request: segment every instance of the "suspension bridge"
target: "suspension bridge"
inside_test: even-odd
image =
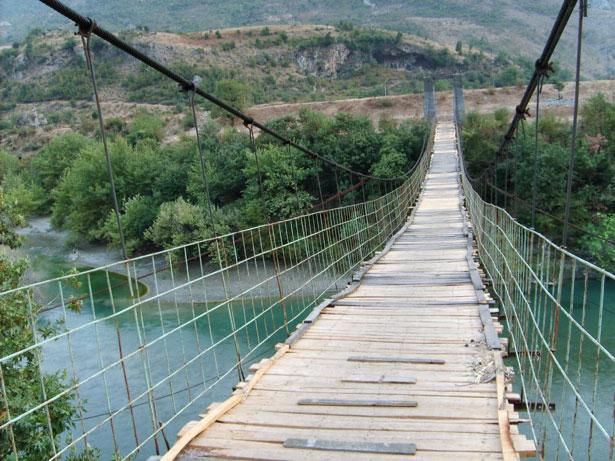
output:
[[[409,219],[376,257],[364,267],[360,279],[340,296],[322,303],[278,351],[275,356],[253,366],[254,375],[243,383],[230,399],[213,407],[202,421],[186,426],[175,452],[187,441],[185,454],[195,458],[206,457],[277,459],[319,459],[323,451],[337,453],[334,459],[398,459],[396,455],[420,454],[419,459],[513,459],[517,453],[534,455],[534,446],[511,423],[520,419],[506,399],[506,379],[496,327],[474,258],[470,224],[466,215],[460,179],[455,127],[452,122],[439,122],[435,128],[434,148],[420,193]]]
[[[78,25],[99,114],[100,132],[108,156],[89,38],[94,34],[178,83],[187,94],[194,112],[194,97],[204,97],[244,123],[253,142],[258,131],[349,178],[351,186],[326,200],[309,213],[161,251],[1,292],[1,300],[28,307],[32,344],[0,358],[0,446],[11,460],[27,459],[31,441],[24,438],[24,428],[34,424],[45,438],[52,459],[62,459],[91,446],[101,447],[104,459],[274,459],[407,459],[512,460],[527,456],[543,459],[614,459],[615,356],[608,342],[614,275],[580,258],[517,221],[505,209],[484,200],[465,168],[460,128],[463,117],[463,92],[456,78],[455,107],[437,116],[432,82],[426,83],[424,112],[432,127],[423,152],[410,171],[398,178],[380,178],[354,170],[293,141],[216,98],[60,2],[40,0]],[[581,32],[586,2],[565,1],[501,149],[504,153],[536,90],[548,72],[552,52],[577,5]],[[28,402],[14,391],[20,363],[35,362],[41,391]],[[78,415],[70,434],[58,434],[53,422],[59,404],[68,399],[78,403]],[[48,335],[40,330],[35,312],[60,323],[63,327]],[[65,388],[50,388],[44,375],[62,370],[67,374]],[[350,191],[363,191],[364,201],[343,205],[338,200]],[[209,195],[198,125],[196,147],[201,159],[204,193]],[[107,164],[115,212],[119,214],[110,160]],[[385,186],[382,194],[365,194],[369,182]]]

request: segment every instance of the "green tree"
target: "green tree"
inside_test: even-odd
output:
[[[6,199],[3,187],[0,184],[0,246],[7,246],[10,248],[17,248],[20,244],[20,239],[18,235],[15,231],[15,228],[26,223],[23,216],[15,205]]]
[[[111,192],[105,159],[101,144],[93,144],[83,149],[80,156],[74,162],[53,192],[52,223],[55,227],[68,229],[72,240],[85,239],[89,241],[99,240],[101,236],[100,231],[112,207]],[[130,197],[137,194],[150,195],[161,187],[159,182],[167,166],[160,161],[159,153],[151,145],[142,142],[133,148],[121,138],[109,144],[111,160],[115,175],[115,181],[119,202],[123,203]]]
[[[554,87],[558,93],[558,99],[562,99],[562,94],[560,93],[564,90],[565,86],[564,82],[563,82],[560,80],[556,80],[552,82]]]
[[[612,246],[605,240],[613,240],[613,213],[615,209],[615,197],[613,186],[615,170],[612,154],[611,140],[615,130],[615,107],[599,96],[589,101],[582,109],[579,141],[574,169],[573,192],[571,199],[571,238],[568,243],[570,249],[608,268],[613,266]],[[516,195],[529,204],[532,199],[535,155],[535,134],[533,125],[527,126],[524,135],[518,133],[510,148],[507,156],[498,160],[494,180],[492,174],[480,176],[485,169],[495,166],[495,155],[509,121],[509,115],[501,111],[495,114],[485,115],[468,114],[464,128],[464,154],[471,173],[482,181],[497,182],[498,186],[510,191],[514,190]],[[556,241],[561,237],[566,199],[565,189],[570,151],[570,122],[548,114],[542,116],[539,124],[537,158],[537,212],[535,225],[538,230]],[[524,223],[530,223],[530,206],[522,206],[515,209],[517,219]],[[494,199],[489,194],[486,199]]]
[[[218,125],[210,124],[203,133],[203,147],[206,152],[206,163],[205,167],[211,201],[218,206],[226,205],[240,198],[246,183],[244,171],[248,156],[246,152],[249,142],[248,137],[233,130],[228,130],[221,135],[217,135]],[[189,172],[187,190],[194,201],[205,207],[205,190],[202,176],[200,160],[196,157]]]
[[[123,211],[120,216],[124,235],[127,253],[131,256],[136,251],[144,247],[147,243],[145,237],[145,233],[149,227],[153,224],[158,212],[158,208],[153,198],[146,196],[136,195],[127,200],[122,207]],[[101,238],[109,242],[113,247],[120,247],[121,243],[115,213],[110,211],[101,231]]]
[[[44,407],[27,415],[12,424],[12,433],[15,439],[16,452],[6,430],[0,435],[0,459],[11,461],[17,460],[36,461],[52,457],[54,453],[54,445],[58,446],[63,433],[74,426],[73,420],[77,417],[78,408],[74,392],[67,392]],[[66,371],[48,372],[41,372],[40,349],[34,348],[3,362],[2,367],[5,393],[0,394],[0,408],[10,407],[12,418],[26,413],[34,407],[43,402],[41,382],[44,387],[47,399],[65,392],[67,384]],[[41,306],[31,302],[31,292],[22,290],[0,297],[0,326],[3,336],[0,346],[0,357],[5,357],[32,346],[39,338],[54,334],[60,326],[40,321],[31,322],[38,317]],[[23,217],[15,207],[6,201],[0,185],[0,244],[14,248],[21,244],[14,228],[24,223]],[[4,253],[0,253],[0,293],[18,288],[28,266],[24,260],[12,261]],[[96,459],[98,454],[95,450],[88,449],[82,454],[90,460]],[[7,423],[9,416],[8,412],[0,411],[0,424]],[[49,433],[49,425],[53,434]]]
[[[223,101],[239,110],[242,110],[250,104],[250,94],[247,86],[240,82],[235,80],[224,79],[217,82],[215,89],[215,95]],[[214,106],[212,111],[213,117],[224,117],[232,120],[233,116],[217,106]]]
[[[0,149],[0,183],[5,180],[8,176],[16,174],[19,171],[20,167],[19,159],[15,156],[8,153]]]
[[[41,211],[46,212],[50,210],[52,199],[51,193],[56,187],[68,169],[80,154],[80,151],[86,147],[91,145],[93,142],[81,134],[73,132],[57,136],[50,141],[32,160],[31,165],[32,175],[36,182],[41,186],[44,191],[43,200]]]
[[[380,152],[380,158],[377,162],[373,164],[370,171],[374,176],[386,178],[393,178],[402,175],[408,168],[408,161],[407,156],[398,151],[392,145],[386,145]]]
[[[145,112],[140,112],[133,119],[128,132],[127,139],[132,145],[136,145],[140,141],[148,139],[160,142],[164,136],[165,123],[156,115]]]
[[[456,45],[455,50],[457,54],[462,55],[463,53],[463,45],[461,41],[457,41]]]
[[[228,226],[224,223],[222,214],[216,209],[214,213],[214,226],[206,216],[203,209],[198,206],[185,201],[181,196],[176,201],[163,203],[153,224],[145,233],[145,237],[157,245],[164,248],[170,248],[203,240],[214,236],[214,230],[217,235],[228,233]]]
[[[587,233],[580,238],[580,244],[583,249],[595,259],[599,266],[604,268],[612,272],[615,268],[615,246],[609,242],[615,241],[615,213],[606,214],[602,213],[598,213],[595,218],[596,223],[590,221],[585,227]]]
[[[244,198],[247,202],[247,225],[264,223],[267,215],[274,219],[282,219],[301,214],[309,208],[314,201],[314,197],[306,191],[303,182],[307,180],[313,176],[313,167],[310,161],[306,159],[304,155],[293,149],[276,145],[270,145],[258,150],[258,168],[253,152],[248,153],[248,160],[244,172],[247,178],[247,185],[244,191]],[[259,170],[262,183],[259,187]]]
[[[582,107],[581,114],[582,117],[581,122],[584,133],[591,136],[603,135],[609,140],[615,140],[615,103],[608,102],[604,94],[600,93],[589,99],[586,104]],[[612,141],[606,145],[615,153],[615,142]]]

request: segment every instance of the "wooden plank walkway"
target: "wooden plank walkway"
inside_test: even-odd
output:
[[[518,418],[505,398],[504,369],[498,342],[488,305],[472,254],[471,228],[466,221],[460,184],[454,124],[440,121],[436,129],[433,158],[420,198],[407,226],[388,251],[368,270],[356,291],[326,307],[297,342],[280,347],[274,358],[251,370],[257,375],[229,400],[212,408],[200,425],[209,427],[191,440],[178,459],[190,460],[215,459],[304,460],[395,460],[408,458],[426,460],[483,460],[518,459],[514,447],[529,446],[514,424]],[[181,431],[185,434],[200,423],[191,423]]]

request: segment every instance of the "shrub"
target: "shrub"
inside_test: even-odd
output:
[[[212,227],[209,217],[205,216],[203,209],[186,201],[181,197],[174,201],[163,203],[153,224],[145,233],[145,237],[157,245],[167,249],[182,245],[199,241],[213,237],[214,233],[218,235],[228,233],[228,228],[223,221],[220,213],[216,209],[214,217],[215,223]]]
[[[44,205],[47,210],[49,206],[51,198],[50,194],[60,181],[68,169],[79,156],[81,151],[88,146],[92,145],[92,141],[83,135],[76,133],[68,133],[54,137],[33,159],[31,165],[32,171],[32,175],[47,193],[47,199]]]
[[[221,45],[222,52],[223,51],[229,51],[235,48],[236,46],[235,42],[234,41],[231,41],[227,42],[223,42]]]
[[[143,247],[146,243],[144,235],[146,231],[152,224],[158,213],[158,209],[152,197],[142,196],[138,194],[125,201],[123,205],[123,211],[120,216],[127,252],[130,257],[137,250]],[[101,231],[100,238],[109,242],[113,247],[121,247],[121,242],[117,225],[117,219],[114,211],[110,211]]]
[[[164,136],[165,123],[156,115],[145,112],[140,112],[133,119],[126,139],[133,145],[136,145],[140,140],[150,139],[156,141],[161,141]]]
[[[242,110],[249,105],[250,98],[250,94],[247,86],[236,80],[225,79],[219,81],[216,85],[215,92],[216,96],[237,109]],[[231,119],[234,117],[215,105],[211,113],[216,117],[220,117],[222,116]]]

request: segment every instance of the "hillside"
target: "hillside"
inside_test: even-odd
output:
[[[461,54],[423,38],[375,29],[307,25],[235,28],[185,34],[136,30],[121,33],[124,38],[149,55],[171,67],[187,78],[201,77],[200,86],[241,108],[263,103],[289,103],[413,93],[421,92],[423,76],[447,77],[456,73],[463,73],[466,87],[505,86],[524,82],[530,68],[526,62],[476,51]],[[0,110],[4,113],[0,128],[0,146],[21,154],[38,151],[44,140],[31,135],[41,127],[49,137],[59,130],[78,129],[87,134],[95,129],[91,103],[92,89],[85,68],[82,46],[69,31],[42,32],[34,30],[22,41],[0,52]],[[191,127],[187,108],[188,97],[173,83],[99,40],[94,40],[92,47],[102,100],[108,109],[106,119],[118,117],[113,123],[126,123],[140,108],[166,114],[176,122],[169,125],[170,136]],[[437,89],[446,89],[450,83],[443,78],[437,82]],[[213,109],[202,103],[202,110]],[[213,111],[214,118],[222,115]]]
[[[496,52],[503,51],[533,59],[539,54],[561,4],[561,0],[443,0],[434,1],[414,0],[341,0],[333,2],[328,0],[292,1],[270,0],[238,0],[231,2],[215,2],[211,0],[156,0],[127,2],[123,0],[66,0],[67,4],[76,8],[116,31],[146,25],[150,30],[182,32],[252,25],[277,24],[334,24],[342,20],[365,26],[377,26],[425,37],[453,47],[460,41],[467,47]],[[615,21],[615,0],[591,0],[585,39],[585,72],[588,77],[606,77],[615,75],[615,30],[612,26]],[[72,27],[68,21],[35,0],[0,0],[0,32],[5,43],[20,40],[33,28]],[[556,57],[570,68],[574,61],[575,27],[569,27]]]

